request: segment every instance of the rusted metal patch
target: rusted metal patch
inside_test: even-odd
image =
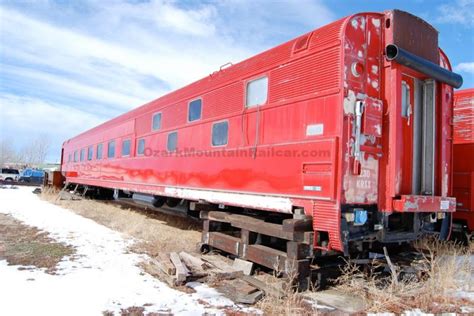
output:
[[[409,195],[402,195],[400,199],[393,201],[393,207],[394,211],[399,212],[454,212],[456,208],[456,199],[449,197],[431,196]]]

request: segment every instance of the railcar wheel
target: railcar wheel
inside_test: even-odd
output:
[[[166,202],[166,198],[164,197],[158,196],[154,196],[153,201],[152,199],[152,204],[153,206],[158,208],[162,207],[165,203]]]
[[[173,198],[167,198],[166,201],[166,205],[172,208],[173,208],[177,206],[178,206],[181,201],[181,199]]]

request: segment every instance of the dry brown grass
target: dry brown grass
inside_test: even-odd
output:
[[[56,269],[59,262],[66,256],[73,256],[75,251],[72,247],[55,241],[49,237],[48,233],[38,230],[37,228],[26,225],[9,215],[4,214],[0,214],[0,260],[5,259],[9,265],[34,266],[40,268],[44,268],[46,273],[52,274],[56,273]]]
[[[368,272],[361,272],[357,266],[349,262],[344,268],[341,275],[338,279],[338,290],[358,296],[365,300],[368,312],[387,312],[400,313],[408,310],[419,309],[425,312],[441,313],[446,312],[461,312],[464,306],[473,306],[474,302],[456,295],[459,290],[474,291],[473,278],[473,267],[470,259],[471,253],[469,248],[464,248],[450,242],[442,242],[435,240],[423,240],[416,245],[423,257],[417,265],[418,272],[416,276],[412,274],[408,276],[401,273],[400,268],[395,265],[395,272],[387,276],[383,276],[374,269]]]
[[[302,315],[304,316],[317,315],[318,311],[305,301],[302,295],[294,290],[289,284],[294,284],[297,276],[295,273],[290,273],[283,279],[278,277],[282,273],[275,267],[273,274],[266,277],[264,281],[270,286],[276,289],[280,289],[283,295],[279,295],[274,292],[267,293],[263,298],[263,299],[257,302],[256,307],[263,311],[265,315]]]
[[[139,241],[133,247],[133,251],[141,253],[146,253],[152,256],[156,256],[159,252],[184,251],[195,252],[200,239],[199,225],[196,222],[186,218],[178,217],[157,212],[144,212],[137,208],[122,207],[115,204],[86,199],[78,200],[57,200],[58,191],[46,188],[41,194],[41,198],[65,208],[69,209],[82,216],[93,220],[105,226],[137,239]]]

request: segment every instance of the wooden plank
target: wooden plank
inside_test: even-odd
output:
[[[281,298],[286,296],[285,292],[282,290],[274,287],[266,283],[251,276],[242,275],[241,279],[250,284],[254,286],[264,292],[265,294],[270,295],[275,297],[279,297]]]
[[[255,287],[244,281],[240,279],[236,279],[222,282],[218,287],[218,291],[222,293],[227,297],[238,303],[250,304],[254,304],[263,297],[263,292],[259,290]]]
[[[224,251],[228,253],[233,254],[239,256],[240,239],[236,237],[230,236],[222,233],[216,232],[209,232],[207,236],[207,243],[208,245]]]
[[[164,272],[157,266],[153,263],[149,262],[151,263],[146,263],[142,264],[142,269],[143,267],[144,271],[157,278],[165,282],[170,286],[173,287],[177,285],[176,282],[176,278],[173,276],[171,276]]]
[[[216,211],[201,211],[200,214],[200,218],[206,220],[222,222],[229,223],[229,221],[226,217],[232,214],[228,212]]]
[[[175,266],[171,263],[169,256],[169,254],[161,253],[160,252],[156,261],[158,262],[160,267],[163,271],[169,275],[174,275],[176,274],[176,270]]]
[[[233,263],[232,267],[236,269],[237,270],[241,270],[246,275],[251,275],[253,267],[253,262],[248,261],[237,258],[236,258]]]
[[[283,221],[283,231],[292,232],[296,231],[300,232],[309,231],[313,231],[313,223],[312,218],[306,218],[304,219],[287,219]]]
[[[239,277],[243,275],[243,271],[235,269],[232,265],[232,261],[222,256],[218,255],[203,255],[202,258],[205,261],[213,265],[217,270],[212,270],[209,272],[219,278],[226,279],[230,279]]]
[[[312,252],[312,245],[302,243],[298,242],[288,241],[287,244],[287,257],[293,259],[303,259],[307,258],[312,257],[313,253]]]
[[[331,289],[329,290],[313,292],[308,292],[302,295],[303,298],[323,305],[327,305],[335,308],[343,312],[352,314],[353,313],[359,313],[363,312],[366,308],[365,304],[363,299],[353,295],[340,292],[336,290]]]
[[[253,305],[257,303],[258,301],[262,299],[264,295],[263,291],[259,291],[261,290],[248,294],[244,296],[239,297],[237,303]]]
[[[248,260],[269,268],[280,271],[280,272],[284,272],[287,256],[285,252],[277,250],[276,249],[261,245],[249,245],[247,248],[247,253],[245,257]]]
[[[178,283],[182,283],[185,282],[187,277],[189,273],[189,271],[186,267],[181,261],[180,257],[179,256],[176,252],[171,252],[170,255],[171,262],[173,263],[176,269],[176,278]]]
[[[197,270],[206,270],[212,267],[209,263],[204,262],[203,260],[183,251],[182,250],[179,254],[180,257],[189,268]]]
[[[248,230],[253,232],[257,232],[265,235],[275,237],[292,241],[293,240],[302,240],[304,237],[303,233],[299,232],[291,232],[283,231],[283,226],[278,224],[265,222],[265,221],[248,216],[241,215],[237,214],[233,214],[226,217],[229,219],[232,226],[235,227]]]

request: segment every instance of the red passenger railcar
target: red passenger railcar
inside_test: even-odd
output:
[[[466,90],[456,91],[454,95],[454,136],[453,159],[454,174],[453,175],[453,192],[457,202],[457,209],[454,215],[454,231],[459,233],[466,234],[469,239],[474,229],[474,89],[464,89]]]
[[[445,234],[449,226],[449,214],[455,210],[455,199],[451,197],[452,115],[453,87],[461,86],[462,78],[452,72],[448,58],[438,47],[438,32],[426,22],[405,12],[395,10],[382,13],[360,13],[342,19],[224,69],[85,132],[65,142],[63,146],[62,171],[68,182],[95,188],[109,188],[121,192],[152,196],[156,205],[167,201],[171,207],[185,200],[193,210],[208,210],[200,215],[205,220],[203,238],[204,243],[270,267],[290,259],[305,268],[313,254],[361,251],[376,244],[416,240],[422,234],[442,229]]]

